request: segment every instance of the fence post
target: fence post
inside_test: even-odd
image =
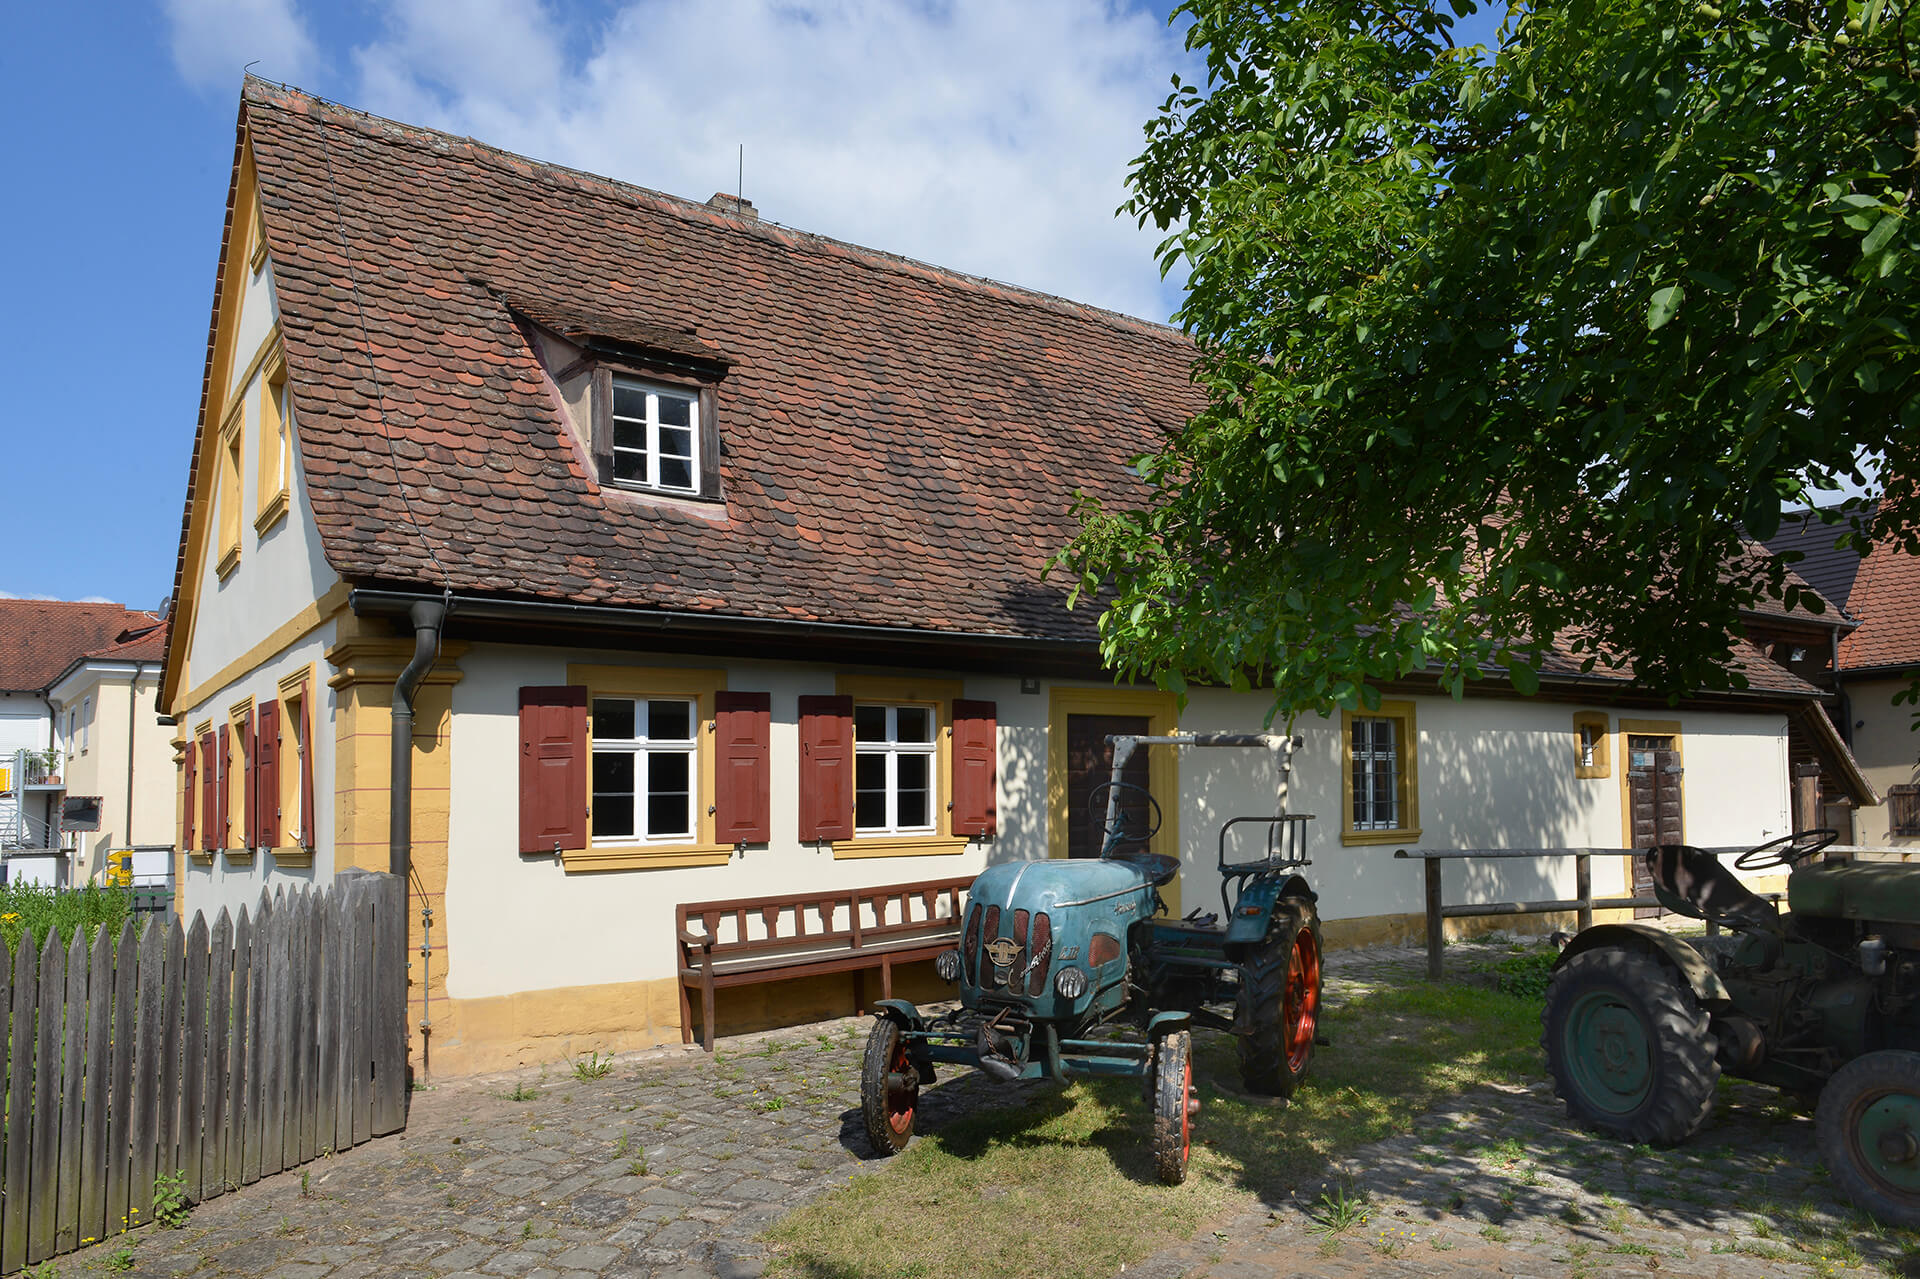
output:
[[[1584,852],[1576,855],[1576,896],[1580,904],[1578,910],[1578,927],[1582,932],[1593,925],[1593,912],[1590,855]]]
[[[1429,980],[1436,981],[1442,980],[1443,970],[1444,922],[1443,912],[1442,865],[1440,859],[1426,858],[1425,863],[1426,928],[1426,940]]]

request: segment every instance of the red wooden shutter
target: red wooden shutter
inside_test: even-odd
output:
[[[219,766],[218,781],[216,787],[216,820],[209,820],[209,835],[211,848],[225,849],[233,846],[230,796],[231,748],[230,724],[222,722],[217,729]]]
[[[956,700],[953,706],[952,777],[952,834],[973,836],[995,834],[997,825],[996,782],[996,704],[989,701]]]
[[[585,686],[529,686],[520,688],[519,708],[521,743],[519,784],[520,848],[521,853],[547,853],[587,847],[587,690]]]
[[[279,703],[275,700],[264,703],[260,709],[260,724],[256,739],[258,758],[257,762],[258,820],[256,829],[260,846],[270,848],[279,847],[282,827],[280,796],[281,717]]]
[[[181,849],[188,852],[194,849],[196,806],[200,799],[196,792],[197,778],[196,760],[197,754],[196,743],[190,740],[186,744],[184,758],[183,804]]]
[[[770,695],[765,692],[716,692],[715,839],[721,843],[768,842],[771,838],[769,744],[770,734]]]
[[[243,847],[250,850],[260,847],[260,781],[259,766],[261,755],[259,747],[260,736],[255,710],[249,707],[246,717],[242,747],[245,754],[245,767],[243,779]]]
[[[198,798],[201,808],[200,836],[201,848],[209,852],[218,847],[219,827],[215,824],[219,821],[218,792],[219,763],[216,751],[215,733],[210,729],[200,737],[201,790]]]
[[[311,852],[316,846],[314,808],[313,756],[311,693],[309,685],[303,682],[301,687],[300,706],[301,719],[298,742],[300,778],[300,829],[302,846]]]
[[[801,756],[799,774],[799,838],[804,841],[850,839],[853,835],[853,705],[851,697],[801,696],[799,702]]]

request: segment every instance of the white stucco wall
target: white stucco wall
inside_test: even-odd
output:
[[[136,668],[127,663],[89,663],[80,667],[49,694],[61,710],[91,703],[93,718],[83,750],[68,742],[64,776],[69,794],[99,795],[102,800],[102,830],[76,836],[82,853],[75,878],[91,877],[101,869],[101,849],[172,843],[176,773],[171,748],[172,730],[157,723],[155,703],[159,662],[148,662],[141,669],[131,708],[128,699]],[[130,821],[127,812],[129,768],[128,734],[132,730],[133,811]]]
[[[450,844],[445,918],[450,997],[476,998],[567,986],[659,979],[673,974],[673,912],[677,903],[968,875],[992,862],[1047,855],[1048,685],[1038,695],[1022,694],[1014,677],[960,676],[964,696],[996,702],[999,731],[999,838],[972,842],[960,854],[842,860],[796,838],[799,695],[834,693],[836,667],[479,645],[460,659],[462,679],[453,689]],[[518,854],[518,689],[567,682],[569,663],[725,668],[728,687],[771,694],[770,770],[773,841],[721,866],[609,871],[567,870],[556,857]],[[1574,704],[1434,698],[1415,699],[1423,847],[1621,846],[1623,779],[1616,712],[1609,720],[1615,746],[1612,777],[1589,780],[1574,777],[1573,714]],[[1777,713],[1661,712],[1682,725],[1686,830],[1693,843],[1755,843],[1787,830],[1786,719]],[[1394,844],[1346,846],[1341,843],[1341,745],[1338,719],[1302,722],[1291,809],[1317,813],[1309,874],[1329,920],[1419,912],[1423,903],[1420,866],[1393,858]],[[1264,755],[1253,751],[1185,751],[1179,768],[1183,909],[1219,909],[1216,851],[1218,826],[1227,816],[1272,812],[1274,775]],[[1449,900],[1572,896],[1574,871],[1571,860],[1456,866],[1448,872]],[[1258,731],[1267,706],[1263,697],[1202,690],[1181,715],[1182,731]],[[1625,859],[1606,858],[1593,867],[1597,893],[1625,890]]]
[[[1883,799],[1891,786],[1920,783],[1920,733],[1913,732],[1915,706],[1893,704],[1892,697],[1910,686],[1906,679],[1887,679],[1868,681],[1847,681],[1845,688],[1853,719],[1851,748],[1865,775]],[[1855,837],[1864,845],[1920,846],[1920,838],[1891,836],[1889,807],[1885,804],[1857,809],[1855,813]]]

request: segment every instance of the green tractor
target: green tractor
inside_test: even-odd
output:
[[[1543,1015],[1545,1049],[1557,1091],[1574,1118],[1630,1141],[1672,1145],[1695,1133],[1711,1111],[1716,1082],[1722,1073],[1775,1086],[1815,1105],[1817,1143],[1833,1179],[1859,1206],[1886,1223],[1920,1229],[1920,866],[1815,859],[1838,838],[1835,831],[1798,832],[1744,851],[1732,864],[1741,871],[1788,867],[1787,914],[1750,890],[1710,852],[1676,844],[1644,853],[1660,901],[1671,910],[1733,930],[1733,945],[1707,953],[1649,924],[1606,924],[1585,929],[1565,948],[1554,969]]]
[[[1154,1111],[1153,1152],[1158,1177],[1171,1185],[1185,1179],[1196,1100],[1192,1086],[1191,1033],[1196,1026],[1229,1031],[1237,1037],[1241,1079],[1250,1092],[1289,1098],[1305,1076],[1317,1039],[1322,966],[1315,895],[1302,876],[1307,815],[1287,813],[1287,780],[1296,739],[1277,735],[1112,736],[1112,779],[1095,789],[1088,810],[1107,814],[1098,858],[1018,861],[989,867],[972,884],[959,947],[936,957],[939,975],[958,986],[959,1008],[931,1017],[906,1000],[881,1001],[867,1047],[862,1076],[862,1111],[869,1142],[880,1156],[903,1150],[912,1136],[920,1087],[934,1083],[936,1063],[975,1067],[996,1080],[1117,1076],[1138,1078]],[[1159,803],[1144,789],[1120,780],[1130,756],[1143,747],[1252,747],[1268,752],[1277,769],[1276,814],[1228,819],[1218,833],[1224,917],[1200,912],[1172,921],[1159,892],[1180,869],[1175,858],[1147,850],[1162,821]],[[1264,856],[1230,861],[1230,834],[1265,830]]]

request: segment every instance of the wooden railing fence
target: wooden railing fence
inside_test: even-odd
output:
[[[102,929],[90,946],[79,932],[64,949],[52,933],[36,955],[28,933],[11,959],[0,954],[0,1022],[9,1026],[4,1118],[0,1125],[0,1273],[8,1273],[143,1224],[152,1215],[156,1178],[179,1175],[184,1199],[194,1203],[403,1127],[407,1105],[404,898],[394,877],[349,870],[324,890],[279,891],[232,919],[223,908],[210,928],[198,912],[184,931],[177,915],[128,920],[116,939]]]

